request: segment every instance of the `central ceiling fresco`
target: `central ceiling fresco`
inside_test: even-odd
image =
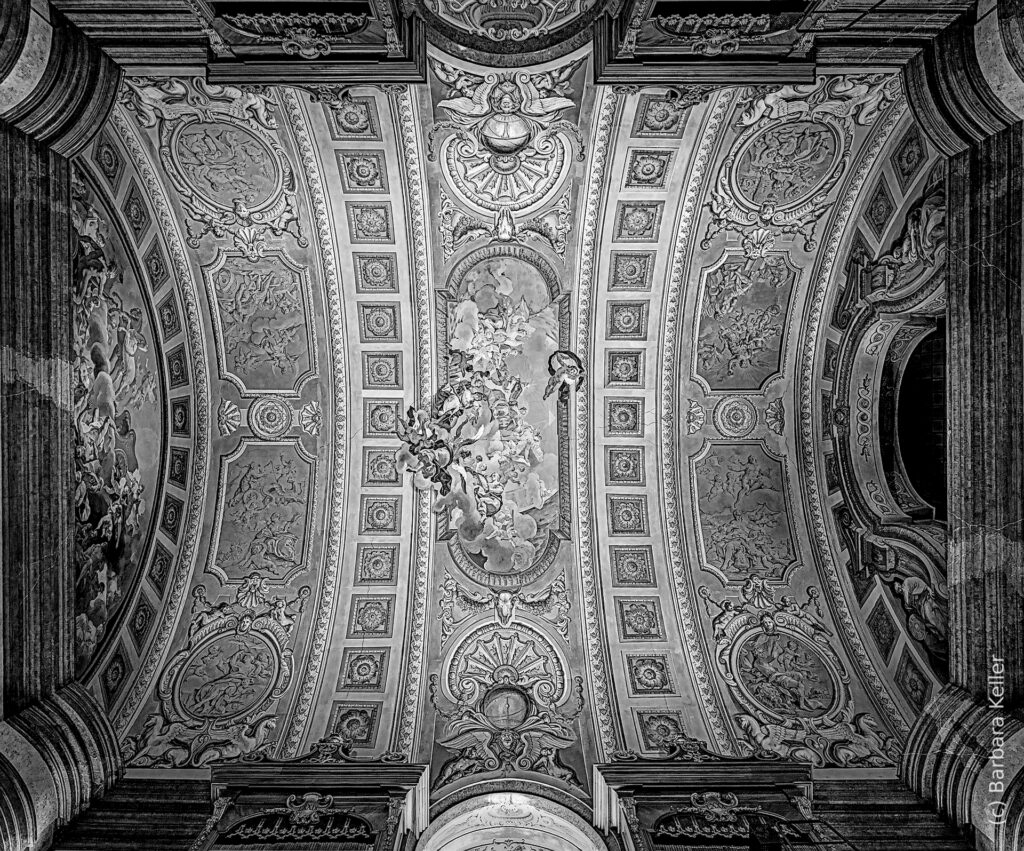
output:
[[[536,67],[482,67],[430,48],[428,85],[235,89],[194,79],[127,78],[109,123],[77,165],[79,415],[78,668],[114,720],[129,766],[179,768],[262,754],[291,758],[334,731],[363,753],[430,763],[432,789],[443,794],[475,780],[526,776],[586,796],[594,762],[660,753],[692,738],[723,754],[799,759],[832,768],[895,766],[910,722],[945,677],[941,523],[906,524],[923,516],[879,399],[894,399],[901,374],[943,307],[941,163],[911,120],[897,75],[832,76],[799,86],[699,90],[595,85],[589,46]],[[587,8],[532,4],[531,37]],[[492,39],[486,19],[458,23]]]

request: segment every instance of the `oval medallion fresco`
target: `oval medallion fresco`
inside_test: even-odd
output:
[[[745,639],[735,653],[735,674],[741,688],[752,701],[775,715],[787,718],[819,718],[832,711],[837,699],[837,690],[832,674],[818,651],[805,641],[793,635],[777,632],[773,634],[757,633]]]
[[[269,146],[254,133],[246,128],[231,123],[198,121],[183,125],[176,135],[173,148],[175,159],[186,181],[196,194],[215,205],[227,209],[233,209],[238,202],[251,209],[258,209],[270,203],[278,193],[281,181],[281,170],[276,156]]]
[[[779,125],[770,126],[754,136],[744,147],[739,155],[734,171],[737,195],[756,209],[768,205],[786,208],[795,206],[810,197],[828,178],[837,164],[840,156],[840,141],[834,130],[826,124],[809,121],[792,121]]]
[[[183,713],[197,720],[226,720],[240,718],[251,712],[270,696],[278,677],[277,656],[266,639],[256,632],[244,634],[221,634],[193,651],[182,668],[176,687],[177,698]]]

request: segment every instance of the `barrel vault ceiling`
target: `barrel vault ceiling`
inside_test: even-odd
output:
[[[128,78],[106,127],[76,165],[76,353],[79,671],[114,719],[130,767],[181,769],[257,753],[292,757],[337,731],[366,756],[390,753],[430,765],[434,792],[501,776],[531,777],[585,796],[592,764],[622,753],[653,754],[688,735],[725,754],[774,754],[836,768],[894,766],[911,720],[942,678],[943,587],[929,572],[942,540],[938,523],[897,545],[860,528],[873,510],[876,530],[908,519],[909,486],[886,474],[878,381],[934,327],[943,285],[888,309],[876,303],[906,296],[908,264],[928,265],[937,157],[911,120],[897,76],[820,77],[813,85],[699,91],[595,85],[589,46],[547,64],[515,69],[483,68],[430,48],[428,85],[241,89],[192,79]]]

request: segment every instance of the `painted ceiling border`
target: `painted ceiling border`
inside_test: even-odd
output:
[[[335,608],[335,593],[341,568],[340,550],[345,520],[346,455],[348,422],[348,387],[344,324],[344,309],[340,299],[340,282],[336,249],[326,202],[322,170],[318,165],[310,131],[294,89],[282,89],[280,95],[297,146],[320,250],[324,278],[323,283],[330,315],[328,323],[332,358],[334,429],[329,466],[332,487],[328,512],[329,525],[326,550],[323,555],[324,573],[311,640],[307,647],[308,663],[304,668],[286,733],[279,744],[279,755],[288,758],[297,753],[307,719],[316,697]]]
[[[417,119],[418,106],[409,86],[389,87],[389,99],[400,137],[406,204],[411,222],[414,307],[419,348],[417,352],[418,368],[415,397],[419,406],[428,406],[433,387],[432,329],[429,273],[430,265],[430,242],[426,236],[425,178],[421,153],[422,143],[416,128],[424,126]],[[412,758],[417,728],[416,721],[421,705],[420,697],[423,683],[423,661],[426,644],[426,615],[428,602],[432,545],[432,489],[416,490],[414,522],[415,572],[406,605],[411,608],[403,650],[408,653],[398,694],[405,699],[401,704],[391,748]]]

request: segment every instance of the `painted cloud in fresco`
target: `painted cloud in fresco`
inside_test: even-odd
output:
[[[139,569],[155,498],[162,445],[159,377],[153,347],[153,329],[138,282],[125,253],[124,243],[111,227],[109,217],[97,210],[98,201],[77,172],[72,189],[72,214],[76,240],[73,261],[73,345],[75,360],[73,372],[76,457],[74,504],[76,520],[74,548],[75,584],[76,667],[80,672],[90,661]]]
[[[398,431],[405,444],[399,455],[400,469],[415,471],[418,486],[438,489],[437,510],[449,509],[450,522],[468,553],[479,557],[488,573],[514,575],[528,569],[558,519],[558,481],[556,404],[547,396],[567,385],[563,376],[549,388],[549,373],[556,358],[558,332],[556,312],[544,281],[533,265],[516,257],[496,257],[484,259],[467,274],[465,296],[451,309],[449,379],[434,399],[434,412],[412,409]]]

